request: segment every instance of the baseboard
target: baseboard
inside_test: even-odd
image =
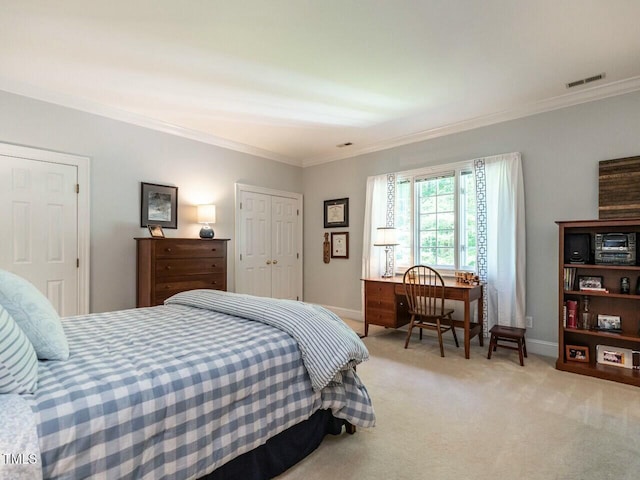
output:
[[[527,349],[528,353],[555,358],[558,354],[558,345],[557,343],[534,339],[533,339],[528,336],[526,338]],[[363,311],[347,309],[339,307],[327,305],[322,306],[326,308],[342,318],[346,318],[357,321],[364,322]]]
[[[359,321],[364,322],[364,318],[361,310],[354,310],[338,307],[327,305],[321,305],[326,308],[342,318],[346,318]]]
[[[558,353],[558,344],[556,343],[533,339],[526,337],[527,352],[539,355],[550,357],[557,357]]]

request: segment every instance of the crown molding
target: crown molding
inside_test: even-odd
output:
[[[302,162],[302,167],[308,167],[384,150],[474,129],[551,111],[640,90],[640,76],[638,76],[600,86],[585,88],[578,91],[527,104],[510,109],[419,132],[403,136],[396,137],[380,142],[373,143],[358,149],[351,149],[347,152],[326,156],[319,156]]]
[[[222,138],[209,134],[182,127],[105,105],[82,98],[54,92],[24,83],[14,82],[0,77],[0,90],[69,108],[150,129],[193,140],[227,149],[260,157],[300,167],[302,166],[301,161],[272,152],[267,150]]]
[[[406,145],[521,118],[628,93],[640,90],[640,76],[598,86],[589,87],[573,92],[509,109],[447,125],[393,138],[329,155],[323,155],[304,160],[291,158],[271,151],[149,118],[144,116],[104,105],[85,99],[54,92],[21,82],[14,82],[5,78],[0,78],[0,90],[112,119],[193,140],[231,150],[256,156],[303,168],[327,163]]]

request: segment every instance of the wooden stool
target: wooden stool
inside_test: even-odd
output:
[[[522,328],[494,325],[490,330],[491,335],[487,359],[491,359],[492,352],[496,350],[499,347],[519,351],[520,366],[524,366],[523,356],[527,358],[526,344],[524,334],[525,336],[526,329]],[[516,343],[517,347],[508,345],[498,344],[498,340],[509,342]]]

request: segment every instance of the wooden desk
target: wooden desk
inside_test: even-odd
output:
[[[410,322],[404,287],[401,276],[391,278],[368,278],[362,279],[365,283],[365,303],[364,307],[365,319],[365,336],[367,336],[369,324],[378,325],[393,328],[398,328]],[[470,357],[470,339],[478,334],[480,346],[483,346],[483,323],[484,319],[483,302],[483,285],[472,286],[458,283],[453,279],[445,279],[445,298],[464,302],[464,320],[453,322],[464,329],[464,337],[465,359]],[[470,305],[472,301],[477,301],[478,313],[478,322],[471,323],[470,312]]]

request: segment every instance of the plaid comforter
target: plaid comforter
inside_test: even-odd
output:
[[[374,426],[375,418],[367,391],[351,367],[342,372],[342,384],[332,383],[321,390],[314,391],[297,343],[289,334],[263,323],[204,309],[180,305],[154,307],[66,318],[63,323],[71,349],[70,359],[65,362],[40,362],[38,391],[32,396],[23,396],[30,404],[36,418],[44,477],[59,479],[125,479],[129,478],[170,479],[190,479],[202,476],[238,456],[264,443],[270,437],[307,418],[318,409],[331,409],[336,416],[362,427]]]

